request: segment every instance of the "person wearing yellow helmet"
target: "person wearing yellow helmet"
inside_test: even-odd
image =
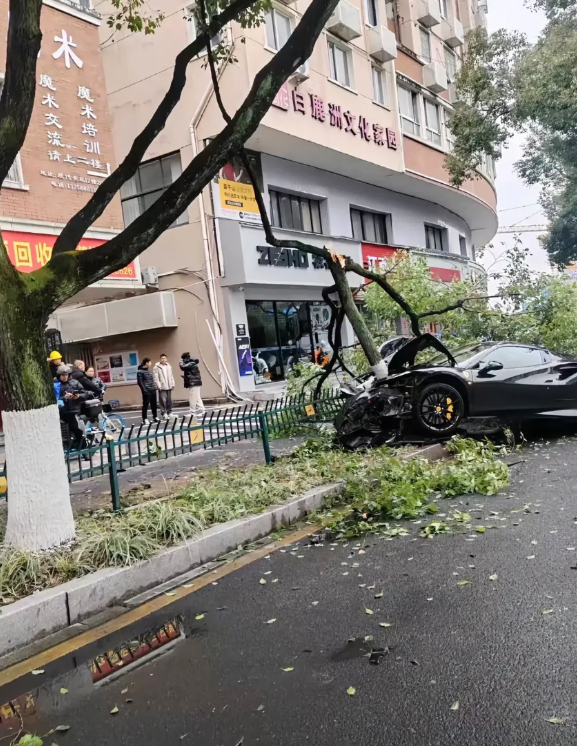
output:
[[[50,368],[50,372],[53,379],[55,379],[57,375],[57,370],[63,363],[62,354],[55,350],[50,353],[47,363],[48,362]]]

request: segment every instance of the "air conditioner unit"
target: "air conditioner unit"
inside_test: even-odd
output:
[[[155,266],[149,266],[145,267],[141,270],[142,283],[147,286],[158,286],[158,274]]]
[[[416,7],[417,21],[426,27],[430,28],[441,23],[441,16],[439,0],[417,0]]]
[[[453,48],[461,46],[464,44],[464,31],[462,23],[458,19],[454,18],[450,20],[451,21],[443,19],[441,23],[440,35],[442,40],[449,46]]]
[[[370,55],[382,63],[388,62],[397,58],[397,42],[394,33],[385,26],[367,29],[367,47]]]
[[[297,84],[306,80],[310,77],[310,67],[308,59],[304,64],[299,67],[290,77],[289,79]]]
[[[340,0],[335,10],[327,22],[327,29],[335,35],[348,42],[363,35],[363,29],[360,9],[353,5],[347,0]]]
[[[445,67],[438,62],[431,62],[423,67],[423,80],[424,86],[434,93],[440,93],[448,90],[448,81]]]

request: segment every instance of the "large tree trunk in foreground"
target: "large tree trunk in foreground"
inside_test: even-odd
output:
[[[2,344],[0,355],[0,408],[3,424],[8,481],[9,507],[5,543],[24,550],[36,551],[53,547],[74,539],[75,531],[56,400],[45,356],[44,341],[45,320],[49,310],[38,306],[36,294],[28,292],[30,279],[16,271],[10,264],[5,252],[0,252],[0,337]]]

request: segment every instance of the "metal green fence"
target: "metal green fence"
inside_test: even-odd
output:
[[[203,449],[217,448],[228,443],[243,440],[259,440],[262,444],[265,463],[271,463],[270,439],[290,435],[319,423],[332,421],[343,404],[338,391],[327,391],[319,398],[314,399],[305,396],[285,397],[281,399],[211,411],[200,418],[190,417],[124,428],[118,435],[106,437],[104,433],[96,432],[88,446],[81,450],[65,451],[69,483],[109,474],[113,508],[120,510],[120,498],[118,473],[134,467]],[[7,468],[5,463],[0,472],[0,476],[7,476]],[[0,497],[8,497],[5,491]]]

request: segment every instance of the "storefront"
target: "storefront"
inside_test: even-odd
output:
[[[304,361],[312,361],[318,348],[324,349],[328,343],[328,331],[331,315],[330,307],[321,301],[246,301],[247,318],[255,383],[262,384],[284,379],[297,363]]]
[[[221,218],[217,220],[219,237],[224,257],[225,275],[222,284],[230,374],[239,391],[249,391],[283,379],[298,362],[314,360],[316,351],[327,349],[331,310],[322,297],[322,289],[333,285],[334,280],[324,262],[295,249],[279,250],[267,246],[261,226]],[[361,244],[353,239],[333,238],[329,241],[333,251],[361,260]],[[346,320],[343,326],[343,340],[345,344],[352,343],[354,334]],[[302,234],[276,228],[279,238],[302,238]],[[320,236],[307,235],[307,240],[323,247],[327,239]],[[358,286],[358,278],[350,276],[351,287]]]

